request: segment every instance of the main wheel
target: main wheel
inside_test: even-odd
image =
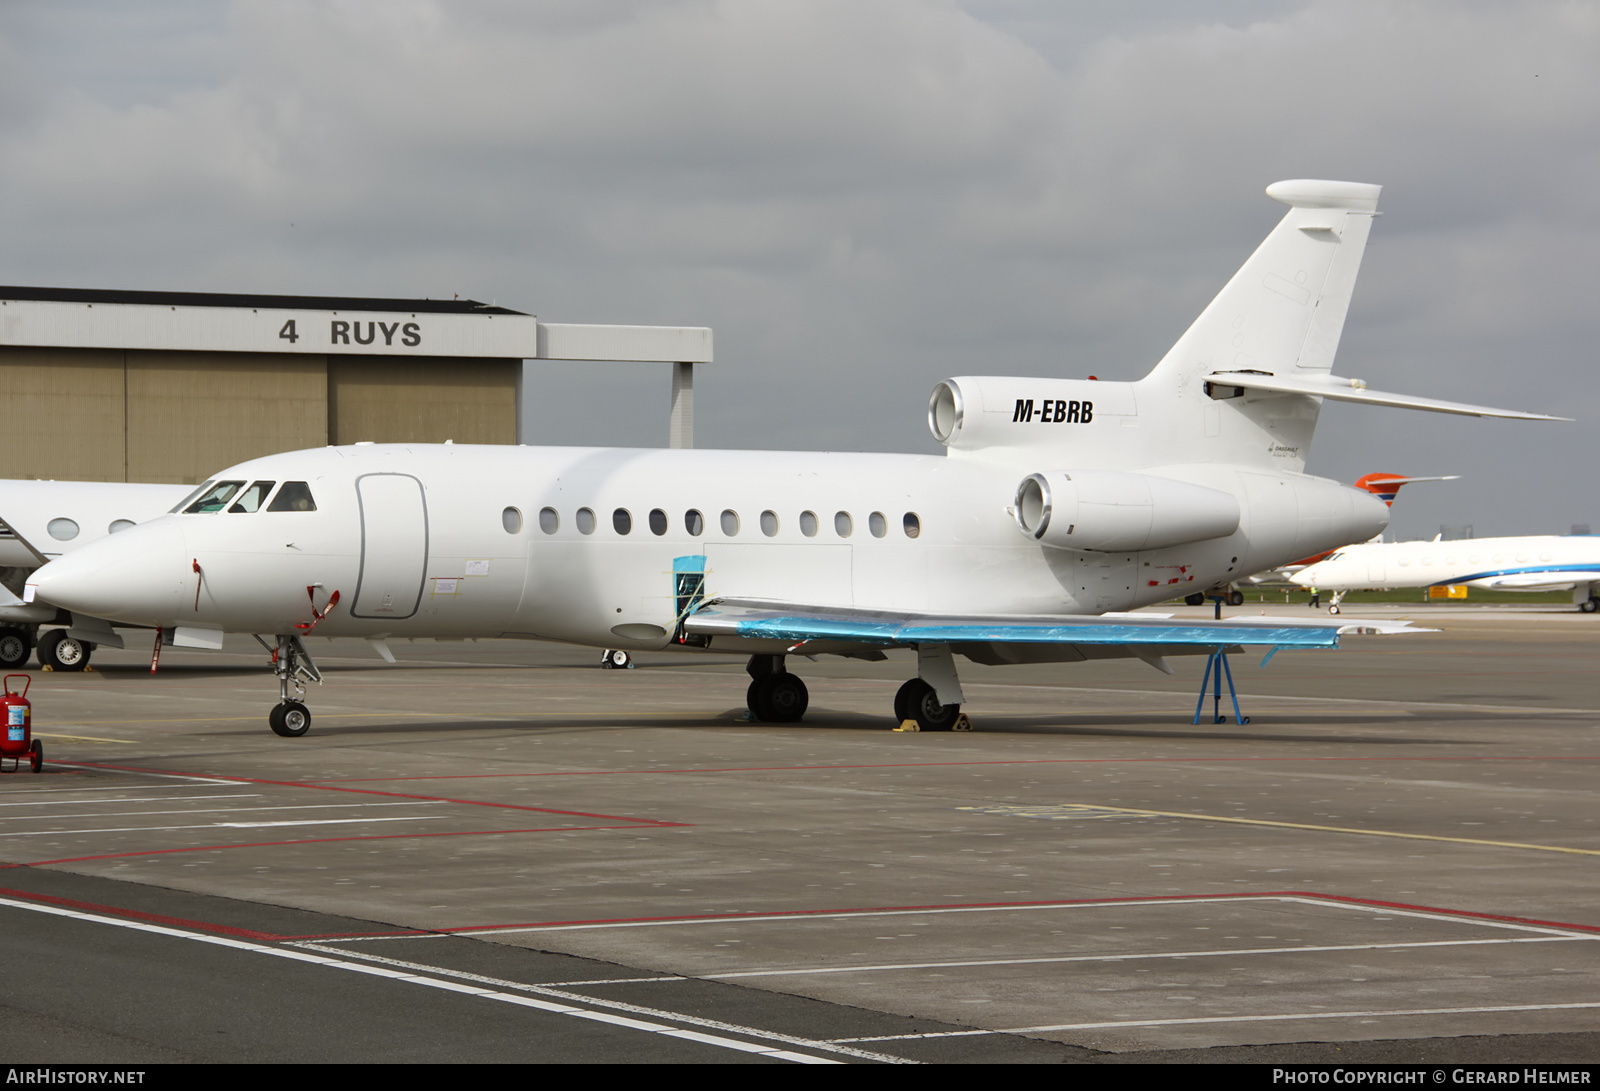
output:
[[[901,688],[896,701],[898,715],[902,698],[905,702],[905,710],[908,714],[900,719],[915,719],[922,731],[952,731],[960,713],[960,704],[943,705],[939,703],[935,690],[930,684],[919,678],[911,680]]]
[[[1189,606],[1203,606],[1205,602],[1205,594],[1202,592],[1195,592],[1184,597],[1185,604]]]
[[[273,732],[282,737],[300,737],[307,733],[311,725],[311,715],[305,705],[297,701],[287,701],[275,706],[269,716],[269,724]]]
[[[1590,598],[1580,603],[1579,606],[1580,611],[1588,613],[1596,612],[1600,607],[1600,601],[1594,598]],[[4,648],[3,637],[0,637],[0,649]]]
[[[618,649],[607,649],[604,654],[601,665],[602,669],[626,669],[632,667],[632,660],[628,652]]]
[[[88,665],[93,646],[72,636],[62,629],[54,629],[46,634],[38,645],[38,657],[42,666],[55,671],[82,671]]]
[[[894,699],[893,707],[897,726],[907,720],[915,718],[913,707],[913,702],[921,697],[922,691],[927,685],[919,678],[913,678],[904,683],[897,692]]]
[[[1235,607],[1243,605],[1244,601],[1244,596],[1242,591],[1236,590],[1228,592],[1227,599],[1228,605]]]
[[[39,740],[35,739],[32,743],[30,750],[32,772],[36,774],[42,772],[43,760],[43,749],[42,744]]]
[[[808,689],[798,676],[785,672],[760,676],[753,680],[747,691],[747,703],[754,718],[763,722],[782,723],[795,722],[802,718],[809,704]]]
[[[27,660],[32,650],[32,641],[26,631],[17,629],[0,629],[0,668],[10,669],[22,666]]]

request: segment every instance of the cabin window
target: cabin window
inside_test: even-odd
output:
[[[628,535],[631,531],[632,521],[631,514],[626,508],[616,508],[613,513],[613,527],[618,535]]]
[[[118,519],[111,522],[108,527],[108,534],[114,534],[129,529],[135,525],[134,521],[126,519]]]
[[[761,512],[760,523],[762,533],[768,537],[776,536],[779,529],[779,519],[775,512],[768,510]]]
[[[921,529],[919,516],[915,513],[911,512],[906,512],[903,518],[903,527],[905,535],[909,538],[915,539],[919,537]]]
[[[576,526],[580,533],[586,535],[592,534],[596,528],[596,516],[592,509],[584,507],[577,510],[575,517]]]
[[[300,512],[317,511],[317,506],[307,483],[302,481],[287,481],[280,489],[268,507],[268,512]]]
[[[237,491],[246,483],[242,481],[222,481],[215,484],[185,509],[185,514],[211,514],[222,510]]]
[[[884,538],[887,532],[887,521],[885,515],[881,512],[873,511],[869,517],[869,530],[874,538]]]
[[[560,527],[560,517],[558,511],[552,507],[546,506],[541,508],[538,521],[541,531],[548,535],[557,533]],[[516,509],[506,509],[510,511]]]
[[[815,537],[818,531],[818,521],[815,513],[809,510],[801,513],[799,517],[799,526],[803,535],[807,537]]]
[[[838,511],[834,517],[834,525],[836,533],[839,537],[846,538],[850,537],[853,531],[853,520],[850,514],[844,511]]]
[[[668,517],[662,509],[651,509],[648,518],[649,527],[652,533],[658,536],[664,535],[668,528]]]
[[[520,510],[513,506],[507,506],[502,513],[502,524],[505,531],[510,534],[518,534],[523,528],[523,516]],[[553,509],[545,508],[540,512],[540,523],[547,533],[553,533],[557,522]],[[547,513],[550,520],[550,525],[546,526]]]
[[[695,509],[690,509],[685,514],[684,520],[687,533],[692,536],[699,537],[704,533],[704,519],[701,512]]]
[[[73,519],[62,517],[49,520],[47,530],[51,537],[63,541],[68,541],[77,537],[80,531],[79,525]]]
[[[725,536],[733,537],[738,535],[740,528],[740,520],[738,514],[730,508],[721,513],[720,521],[721,529]]]
[[[190,503],[206,492],[214,484],[214,480],[209,480],[197,487],[197,488],[171,509],[168,513],[177,513],[186,509]]]

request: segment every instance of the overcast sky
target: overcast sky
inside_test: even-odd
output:
[[[839,0],[396,0],[90,3],[0,0],[0,284],[485,299],[554,321],[713,326],[717,360],[698,375],[698,446],[937,451],[924,423],[928,392],[941,377],[978,373],[1137,379],[1160,358],[1285,210],[1261,193],[1275,179],[1323,176],[1386,186],[1336,368],[1382,389],[1576,416],[1576,425],[1505,422],[1329,405],[1307,469],[1348,482],[1368,470],[1464,475],[1463,482],[1412,487],[1396,509],[1395,529],[1409,538],[1471,523],[1479,535],[1556,532],[1600,518],[1594,483],[1600,402],[1592,372],[1600,310],[1592,300],[1600,220],[1600,3],[1122,2]],[[531,364],[533,442],[664,445],[669,375],[662,365]]]

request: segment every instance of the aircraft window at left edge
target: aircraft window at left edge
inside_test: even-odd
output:
[[[613,514],[613,528],[620,535],[628,535],[631,531],[632,520],[630,512],[624,508],[616,508]]]
[[[662,509],[657,508],[650,511],[648,517],[648,524],[652,533],[658,536],[664,535],[668,528],[668,517]]]
[[[184,514],[211,514],[222,510],[237,491],[246,483],[242,481],[223,481],[217,483],[184,510]]]
[[[214,480],[207,480],[177,504],[173,508],[169,509],[169,513],[177,513],[187,508],[189,504],[208,490],[214,484]]]
[[[79,525],[72,519],[64,517],[59,517],[49,521],[47,529],[51,537],[62,541],[68,541],[77,537],[80,531]]]
[[[300,481],[286,481],[268,507],[268,512],[302,512],[317,511],[317,506],[306,482]]]
[[[239,499],[227,509],[229,513],[252,513],[260,509],[276,483],[275,481],[256,481],[240,494]]]

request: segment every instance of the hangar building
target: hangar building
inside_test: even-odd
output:
[[[358,441],[519,443],[524,359],[660,361],[674,363],[671,445],[692,446],[692,365],[712,360],[709,328],[544,324],[535,316],[470,300],[412,300],[0,287],[0,478],[195,483],[219,467],[274,452]]]

